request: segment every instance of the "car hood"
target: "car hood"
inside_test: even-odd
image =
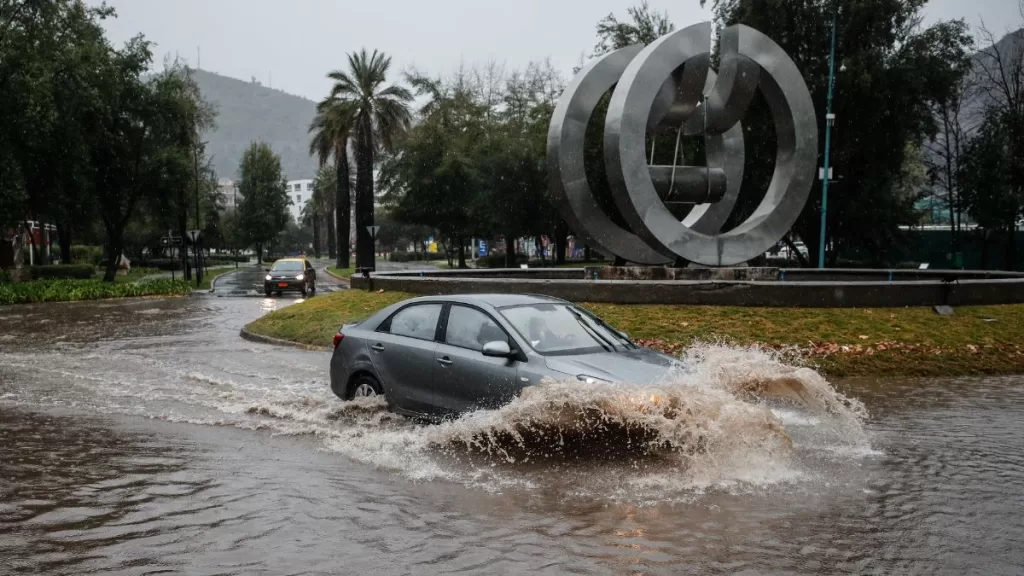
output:
[[[581,375],[590,376],[610,381],[643,384],[655,383],[664,379],[671,371],[683,369],[683,362],[650,349],[642,348],[633,350],[564,356],[551,356],[544,358],[549,369],[574,377]]]

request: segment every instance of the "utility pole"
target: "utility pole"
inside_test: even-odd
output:
[[[233,207],[235,223],[235,236],[237,236],[238,220],[237,193],[237,185],[233,184],[232,186],[233,196]],[[232,244],[234,245],[235,263],[235,268],[238,268],[238,251],[237,242],[236,238],[232,238]]]
[[[818,262],[818,269],[825,268],[826,231],[827,219],[827,208],[828,190],[830,178],[830,157],[831,131],[834,120],[834,116],[832,112],[833,92],[835,80],[836,25],[839,8],[837,3],[834,10],[831,27],[831,46],[829,60],[829,76],[827,96],[825,144],[824,157],[824,169],[822,175],[822,188],[821,219]]]
[[[198,144],[195,149],[194,157],[195,165],[195,229],[200,231],[200,201],[199,170],[199,150],[200,146],[205,145],[205,142]],[[193,241],[193,249],[195,253],[196,281],[196,287],[199,288],[202,278],[201,256],[200,243],[198,237]]]

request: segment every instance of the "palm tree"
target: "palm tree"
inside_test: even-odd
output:
[[[327,100],[342,103],[331,106],[339,109],[338,115],[345,117],[353,139],[356,158],[356,250],[358,267],[374,267],[374,243],[369,229],[374,225],[374,191],[373,172],[375,153],[392,151],[395,140],[409,128],[411,117],[409,106],[413,98],[409,90],[399,85],[385,85],[392,58],[375,50],[370,54],[364,49],[348,56],[349,71],[334,71],[327,75],[335,83]]]
[[[350,266],[349,242],[351,217],[350,166],[348,152],[352,114],[350,104],[335,97],[328,97],[318,104],[317,113],[308,131],[313,134],[309,149],[310,155],[317,155],[321,169],[334,157],[337,183],[335,189],[334,213],[336,237],[332,243],[336,243],[336,267],[344,269]],[[332,212],[326,212],[328,218]]]
[[[329,167],[322,167],[318,170],[314,183],[314,196],[318,203],[318,213],[326,219],[326,232],[330,258],[335,260],[339,248],[336,235],[336,225],[335,212],[337,189],[336,176]]]
[[[314,257],[319,259],[321,254],[320,229],[320,199],[318,196],[318,192],[315,188],[313,194],[303,207],[301,212],[300,219],[303,226],[311,226],[313,234]]]

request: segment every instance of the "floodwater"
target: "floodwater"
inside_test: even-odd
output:
[[[640,393],[554,384],[536,389],[505,409],[431,426],[389,415],[373,402],[343,404],[327,389],[328,354],[251,344],[236,335],[243,323],[295,299],[199,297],[0,308],[0,574],[167,573],[204,574],[566,574],[808,573],[1017,574],[1024,567],[1024,378],[829,383],[806,370],[794,370],[757,351],[707,347],[687,358],[693,371]],[[742,393],[742,383],[782,375],[802,381],[822,403],[812,408],[765,404]],[[618,421],[655,431],[654,444],[613,425]],[[686,396],[671,414],[662,405],[662,396]],[[580,417],[566,425],[565,409]]]

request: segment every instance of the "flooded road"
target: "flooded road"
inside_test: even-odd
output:
[[[707,454],[679,458],[634,457],[621,438],[607,437],[620,448],[598,457],[549,435],[503,441],[502,433],[546,417],[529,402],[438,427],[391,416],[374,403],[342,403],[327,388],[328,355],[249,343],[237,337],[240,326],[294,298],[187,298],[0,308],[0,574],[165,573],[206,574],[429,574],[433,573],[542,574],[834,573],[1017,574],[1024,559],[1024,378],[839,383],[835,388],[851,400],[824,412],[744,404],[700,379],[728,384],[735,374],[771,375],[786,368],[759,352],[709,348],[695,356],[694,395],[700,399],[678,423],[693,426],[707,443]],[[564,389],[540,390],[569,402],[589,402]],[[766,431],[750,425],[760,413]]]

